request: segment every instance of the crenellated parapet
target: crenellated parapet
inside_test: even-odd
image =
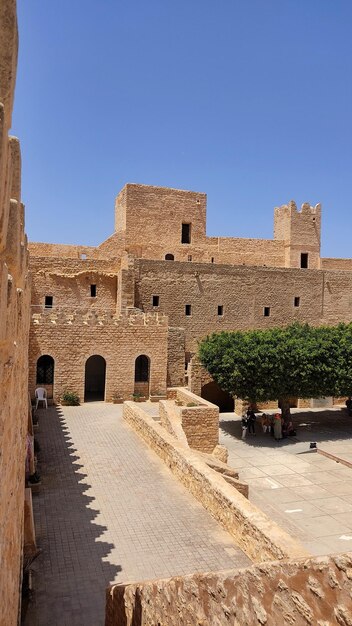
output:
[[[138,309],[128,309],[120,314],[117,314],[112,311],[85,309],[76,311],[60,309],[56,310],[46,309],[38,310],[40,307],[32,307],[31,321],[33,326],[64,326],[97,327],[117,326],[124,327],[143,327],[168,326],[168,316],[157,312],[149,312],[145,313]]]

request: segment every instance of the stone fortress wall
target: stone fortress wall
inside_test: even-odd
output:
[[[58,377],[54,383],[54,398],[58,398],[65,384],[65,378],[82,391],[82,362],[100,350],[104,351],[104,358],[116,365],[107,367],[107,374],[113,382],[108,384],[104,399],[110,399],[113,388],[120,388],[124,396],[129,398],[132,385],[120,371],[122,346],[129,346],[130,340],[123,327],[114,328],[113,336],[119,336],[118,343],[93,341],[89,326],[75,323],[75,334],[64,325],[60,334],[61,317],[56,322],[57,342],[51,332],[52,326],[39,323],[35,316],[45,311],[46,296],[52,296],[53,311],[76,315],[92,309],[102,316],[106,313],[119,315],[137,309],[145,313],[156,313],[168,316],[168,355],[164,370],[164,380],[158,380],[159,391],[166,387],[184,384],[185,365],[196,352],[199,339],[214,331],[282,326],[296,320],[313,324],[333,324],[351,319],[352,260],[320,258],[321,206],[304,203],[299,211],[293,201],[274,210],[274,240],[206,237],[206,195],[202,193],[128,183],[117,197],[115,207],[115,233],[98,247],[90,247],[40,243],[30,244],[30,262],[33,275],[30,390],[34,394],[36,361],[42,354],[56,355]],[[136,351],[124,351],[124,368],[131,375],[134,365],[131,361]],[[135,342],[145,346],[145,334],[152,331],[148,328],[139,337],[137,329],[134,334]],[[150,336],[151,347],[156,337]],[[82,348],[75,349],[71,341]],[[150,347],[148,359],[154,351]]]
[[[16,73],[18,40],[15,0],[1,0],[0,5],[0,287],[0,478],[0,624],[16,624],[20,605],[21,563],[24,537],[25,463],[26,437],[28,422],[28,348],[30,292],[29,286],[27,241],[24,232],[24,207],[21,201],[21,158],[19,140],[8,135],[11,124]]]

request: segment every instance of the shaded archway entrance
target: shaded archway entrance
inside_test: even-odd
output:
[[[234,400],[232,396],[225,391],[222,390],[216,382],[212,381],[203,386],[201,390],[201,397],[219,407],[220,412],[230,412],[234,411]]]
[[[45,388],[47,393],[47,398],[52,400],[53,396],[54,372],[54,359],[49,355],[43,355],[37,360],[36,375],[36,387],[40,386]]]
[[[99,355],[93,355],[86,360],[85,371],[85,389],[84,400],[85,402],[94,401],[100,401],[105,399],[105,386],[106,364],[105,359]]]
[[[135,372],[134,393],[142,396],[149,397],[149,389],[150,367],[150,360],[148,356],[144,355],[141,355],[136,358],[135,365]]]

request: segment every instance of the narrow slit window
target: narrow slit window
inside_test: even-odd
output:
[[[223,316],[223,305],[218,305],[217,309],[218,313],[218,316]]]
[[[152,298],[152,306],[154,307],[158,307],[159,305],[159,295],[153,295]]]
[[[97,284],[91,284],[90,287],[90,296],[93,298],[95,298],[97,294],[96,285]]]
[[[301,253],[301,256],[300,267],[305,269],[308,268],[308,253]]]
[[[294,307],[299,307],[300,305],[300,297],[296,296],[295,298],[294,296]]]
[[[264,317],[269,317],[270,315],[270,307],[264,307],[264,313],[263,311]]]
[[[189,223],[183,223],[182,226],[181,243],[183,244],[187,244],[191,243],[191,224]]]
[[[192,262],[192,255],[188,255],[188,262]]]
[[[211,257],[211,263],[214,263],[214,257]]]
[[[186,304],[185,307],[185,315],[187,316],[191,316],[191,306],[190,304]]]
[[[45,308],[52,308],[53,306],[53,296],[45,296]]]

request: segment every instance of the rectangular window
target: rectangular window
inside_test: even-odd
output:
[[[191,316],[191,306],[190,304],[186,304],[185,307],[185,315],[187,316]]]
[[[270,307],[264,307],[264,309],[263,313],[265,317],[269,317],[270,315]]]
[[[183,244],[187,244],[191,243],[191,224],[189,223],[183,223],[182,226],[181,243]]]
[[[90,287],[90,293],[91,297],[96,297],[96,284],[91,284]]]
[[[299,307],[300,305],[300,297],[295,297],[294,300],[294,307]]]
[[[192,255],[188,255],[188,261],[191,262],[192,260]]]
[[[53,296],[45,296],[45,308],[52,308],[53,306]]]
[[[223,316],[223,305],[218,305],[217,309],[218,311],[218,316]]]
[[[302,268],[308,268],[308,253],[301,253],[301,257],[300,266]]]
[[[152,306],[154,307],[158,307],[159,305],[159,296],[157,295],[153,295],[152,298]]]
[[[211,257],[211,263],[214,263],[214,257]]]

